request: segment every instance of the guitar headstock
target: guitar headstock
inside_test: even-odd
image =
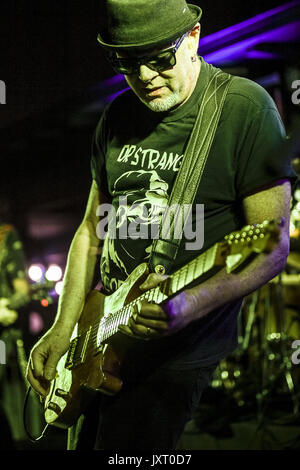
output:
[[[240,231],[236,231],[231,233],[224,238],[229,253],[226,259],[227,272],[231,272],[238,268],[251,254],[255,253],[270,252],[277,241],[278,241],[280,232],[279,227],[283,225],[283,219],[278,220],[266,221],[259,224],[248,225],[243,227]]]

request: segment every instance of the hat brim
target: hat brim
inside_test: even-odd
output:
[[[194,20],[182,26],[182,28],[168,33],[165,32],[159,37],[154,38],[147,42],[143,42],[126,44],[111,44],[104,41],[99,33],[97,37],[97,40],[101,46],[108,49],[123,50],[127,49],[134,50],[143,50],[150,49],[154,47],[158,47],[165,44],[171,43],[190,30],[199,22],[202,16],[202,9],[197,6],[192,4],[188,4],[189,9],[190,9],[192,14],[194,14]]]

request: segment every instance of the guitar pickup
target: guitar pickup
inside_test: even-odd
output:
[[[92,329],[91,325],[87,332],[75,338],[71,341],[66,361],[65,366],[66,369],[70,370],[74,367],[78,365],[83,363],[85,359],[87,348],[90,336]]]
[[[70,344],[66,361],[65,366],[65,368],[69,370],[73,368],[74,364],[74,359],[76,348],[79,338],[80,337],[77,337],[73,339]]]

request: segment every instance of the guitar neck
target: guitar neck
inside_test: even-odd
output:
[[[226,258],[226,248],[221,242],[216,244],[199,256],[171,275],[165,280],[161,282],[158,286],[147,291],[137,298],[129,303],[113,314],[104,315],[100,321],[97,334],[97,344],[101,343],[116,333],[118,329],[119,325],[127,325],[133,313],[133,307],[139,302],[143,300],[160,304],[164,301],[173,297],[189,285],[196,280],[200,280],[202,276],[210,271],[217,266],[224,266]]]

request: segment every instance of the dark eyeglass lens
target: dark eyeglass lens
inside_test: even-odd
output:
[[[171,51],[167,51],[159,54],[154,58],[153,59],[146,62],[146,64],[150,66],[150,68],[152,68],[158,71],[162,71],[172,67],[176,64],[176,60],[175,55]]]
[[[138,60],[130,59],[123,59],[117,58],[111,59],[112,64],[116,72],[129,75],[129,74],[138,73],[141,64],[145,64],[150,68],[157,71],[161,71],[166,70],[172,67],[176,64],[176,59],[175,54],[171,51],[165,51],[153,56],[148,59],[146,58],[140,62]]]

